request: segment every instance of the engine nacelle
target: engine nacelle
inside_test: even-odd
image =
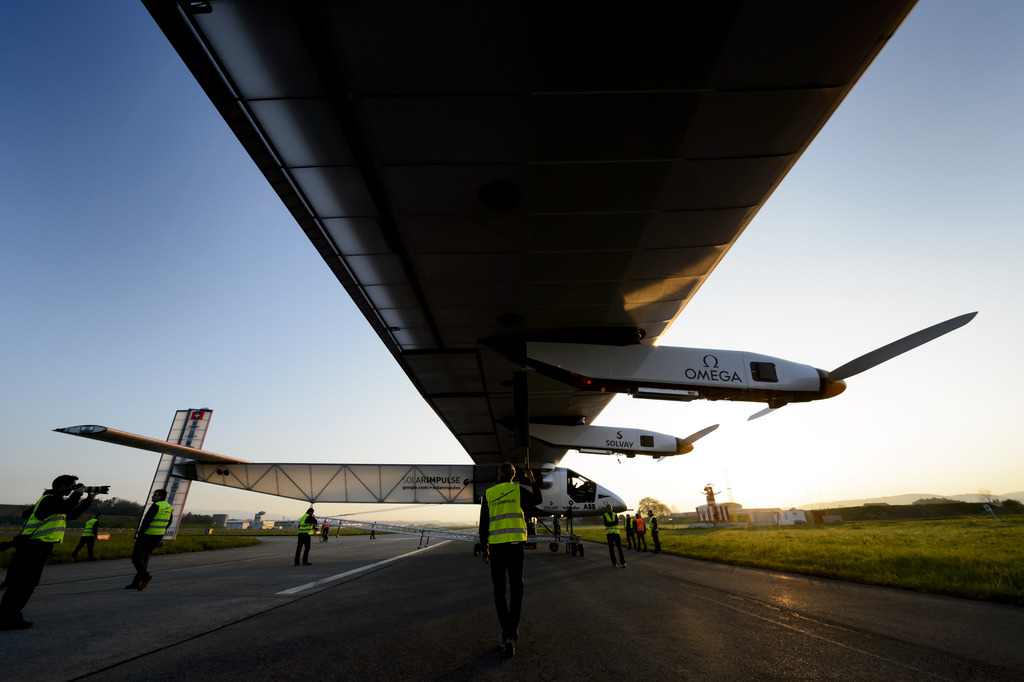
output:
[[[578,425],[571,426],[540,424],[530,424],[530,436],[552,447],[576,450],[585,453],[606,454],[645,455],[657,457],[684,454],[693,450],[693,445],[685,440],[670,435],[639,429],[619,427]]]

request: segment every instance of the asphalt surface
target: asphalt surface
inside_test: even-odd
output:
[[[587,543],[584,558],[542,548],[527,552],[527,584],[520,643],[513,660],[501,656],[488,570],[465,543],[435,542],[418,551],[416,538],[378,534],[378,540],[358,535],[312,544],[311,566],[293,567],[294,538],[272,536],[256,547],[152,558],[153,581],[144,592],[123,589],[134,574],[127,559],[49,566],[23,615],[35,625],[30,630],[0,632],[0,672],[9,680],[223,680],[330,679],[389,680],[615,679],[620,680],[1024,680],[1024,609],[721,565],[668,556],[627,552],[628,569],[612,568],[605,546]]]

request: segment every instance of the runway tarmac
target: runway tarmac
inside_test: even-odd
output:
[[[513,660],[501,657],[488,569],[465,543],[435,541],[418,551],[416,538],[379,534],[377,540],[355,535],[312,545],[311,566],[293,567],[294,537],[266,537],[257,547],[154,557],[150,568],[155,577],[145,592],[123,589],[134,574],[128,559],[49,566],[24,615],[35,627],[24,631],[0,632],[0,672],[9,680],[270,680],[287,679],[421,680],[582,679],[649,680],[1024,680],[1024,609],[728,566],[662,555],[627,553],[628,569],[612,568],[605,546],[589,543],[582,559],[542,548],[527,552],[525,602],[520,644]]]

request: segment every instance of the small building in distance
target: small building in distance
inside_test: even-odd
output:
[[[755,509],[742,509],[741,505],[736,505],[740,508],[733,511],[732,517],[736,522],[752,526],[765,526],[802,525],[813,522],[813,518],[808,518],[808,514],[804,510],[794,509],[765,508]]]

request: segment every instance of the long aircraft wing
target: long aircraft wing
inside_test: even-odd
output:
[[[186,446],[121,431],[98,425],[80,425],[54,429],[54,431],[119,445],[165,454],[170,454],[200,462],[216,464],[247,464],[246,460],[238,459]]]
[[[678,316],[913,7],[915,0],[746,0],[686,3],[374,2],[247,0],[143,2],[221,115],[409,378],[478,465],[524,459],[515,437],[516,377],[525,340],[621,344],[655,342]],[[583,391],[530,371],[518,399],[532,422],[568,425],[592,422],[613,396]],[[564,451],[534,444],[532,463],[558,462]]]

